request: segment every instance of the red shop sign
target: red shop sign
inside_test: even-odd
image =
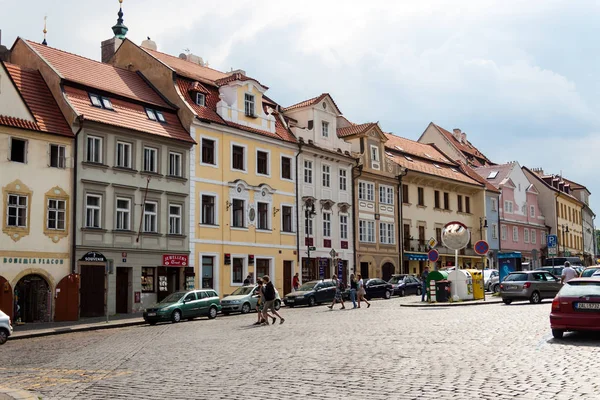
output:
[[[163,255],[163,266],[188,266],[188,256],[186,255]]]

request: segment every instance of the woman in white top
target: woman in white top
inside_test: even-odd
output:
[[[364,287],[364,283],[361,274],[357,274],[358,282],[358,289],[357,293],[358,297],[358,308],[360,308],[361,300],[365,302],[367,304],[367,308],[371,307],[370,306],[370,303],[366,300],[365,295],[366,295],[366,291]]]

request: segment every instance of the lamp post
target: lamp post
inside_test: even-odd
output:
[[[488,228],[488,223],[486,218],[482,217],[479,218],[480,226],[480,240],[483,240],[483,228]],[[482,255],[482,271],[484,270],[485,266],[485,256]]]
[[[312,218],[316,215],[314,203],[311,201],[307,201],[305,204],[305,240],[307,247],[307,263],[306,261],[307,270],[310,270],[310,254],[311,244],[309,240],[310,236],[310,231],[313,226],[308,224],[312,221]],[[309,226],[311,229],[309,230]]]
[[[562,230],[563,242],[563,256],[565,256],[566,252],[566,246],[565,233],[569,233],[569,229],[568,226],[564,225],[561,225]]]

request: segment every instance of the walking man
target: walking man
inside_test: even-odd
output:
[[[292,288],[294,292],[297,291],[298,291],[299,287],[299,275],[300,274],[296,273],[293,278],[293,283]]]
[[[269,316],[268,311],[270,310],[272,314],[280,318],[280,324],[284,324],[285,320],[275,309],[274,304],[276,296],[276,292],[273,284],[270,280],[269,276],[266,275],[262,277],[264,284],[264,296],[265,300],[263,310],[263,317],[265,321],[262,323],[268,325],[268,318]],[[274,325],[276,318],[272,316],[272,322]]]
[[[422,294],[421,292],[422,297],[421,301],[424,302],[427,297],[427,280],[429,272],[429,268],[427,267],[425,267],[423,272],[421,276],[422,284]]]
[[[334,300],[330,306],[328,306],[329,309],[333,309],[333,307],[337,301],[338,302],[342,305],[341,309],[345,309],[345,307],[342,294],[341,281],[339,281],[336,275],[332,275],[332,279],[336,289]]]
[[[566,261],[564,265],[565,265],[561,275],[561,284],[563,284],[569,281],[574,278],[578,277],[578,273],[575,269],[571,267],[570,261]]]

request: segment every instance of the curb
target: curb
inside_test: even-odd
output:
[[[491,301],[474,302],[470,302],[444,303],[435,303],[413,304],[400,304],[401,307],[425,308],[430,307],[453,307],[472,306],[485,305],[498,304],[502,303],[502,300],[489,300]]]
[[[78,326],[58,328],[49,330],[25,332],[14,334],[8,338],[10,340],[16,340],[33,338],[47,336],[57,335],[69,333],[91,331],[127,327],[146,324],[147,323],[143,320],[103,325],[86,325],[79,327]]]
[[[9,398],[7,399],[26,400],[37,400],[42,399],[42,396],[36,393],[23,390],[13,389],[2,387],[0,387],[0,399]]]

